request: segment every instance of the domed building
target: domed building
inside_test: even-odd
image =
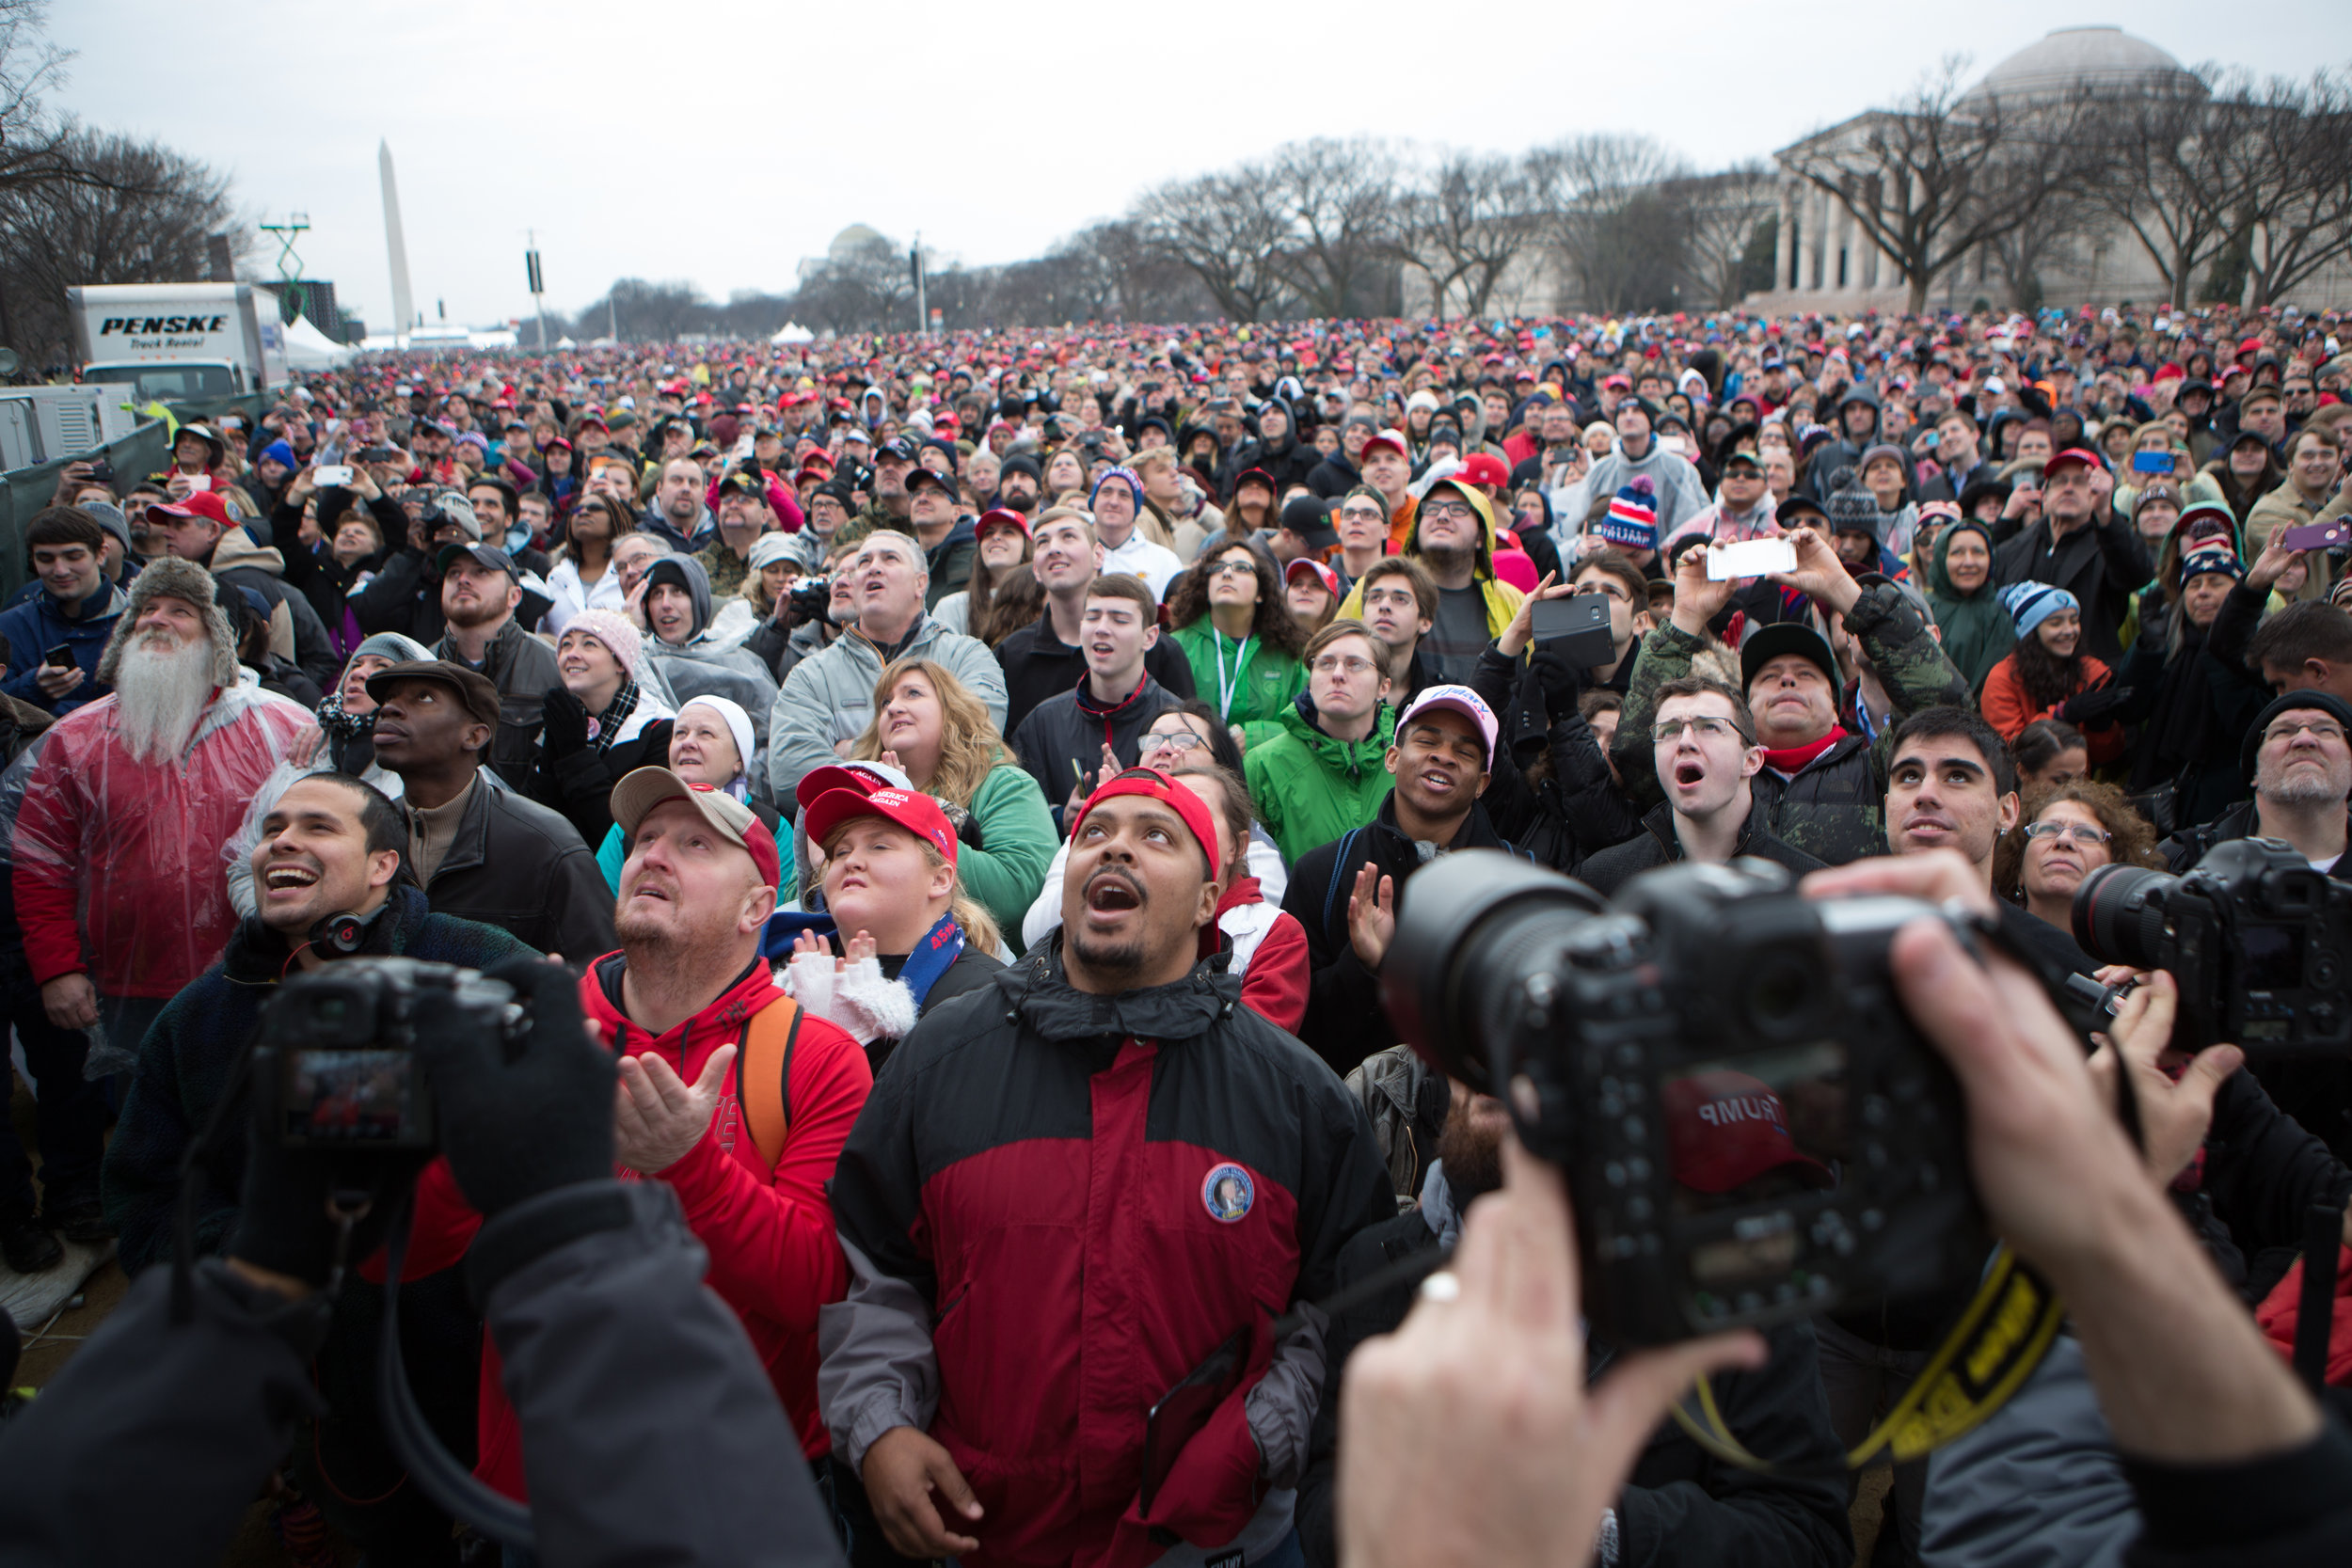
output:
[[[1855,117],[1774,152],[1782,171],[1773,289],[1744,302],[1754,309],[1842,312],[1905,309],[1909,293],[1896,259],[1883,251],[1842,203],[1800,174],[1800,166],[1844,152],[1851,166],[1883,117],[1874,111]],[[2171,287],[2130,227],[2101,217],[2068,234],[2026,230],[1998,245],[1985,245],[1937,275],[1928,296],[1931,308],[1965,309],[1977,301],[2062,307],[2125,300],[2163,302]],[[1997,113],[2010,119],[2066,112],[2088,92],[2136,106],[2172,94],[2203,100],[2206,86],[2163,48],[2112,25],[2063,27],[2000,60],[1960,97],[1956,112]],[[2339,265],[2296,290],[2296,303],[2319,309],[2352,302],[2352,277]]]

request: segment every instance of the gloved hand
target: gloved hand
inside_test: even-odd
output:
[[[611,1052],[589,1033],[580,1007],[577,978],[559,962],[516,960],[487,973],[513,987],[529,1022],[516,1040],[491,1037],[463,1019],[446,994],[421,1002],[416,1034],[432,1083],[443,1153],[464,1196],[485,1218],[559,1187],[612,1177],[615,1063]],[[517,1107],[529,1107],[528,1118],[517,1119]]]
[[[238,1214],[225,1248],[229,1257],[322,1287],[333,1272],[339,1226],[329,1213],[329,1199],[340,1198],[347,1208],[367,1203],[343,1255],[347,1265],[370,1255],[381,1243],[389,1214],[426,1160],[424,1153],[295,1150],[283,1148],[276,1125],[263,1127],[258,1106],[246,1128],[247,1152]],[[264,1057],[258,1070],[277,1071],[276,1063]]]
[[[2056,717],[2078,727],[2096,727],[2106,723],[2134,694],[2134,689],[2111,684],[2106,687],[2079,693],[2059,705]]]
[[[828,626],[832,624],[829,611],[831,586],[828,578],[803,578],[794,586],[787,598],[791,623],[796,626],[812,622]]]
[[[544,754],[551,760],[569,757],[585,751],[588,747],[590,715],[580,698],[564,686],[558,685],[548,689],[545,699],[543,738]]]
[[[1530,666],[1543,693],[1548,714],[1553,722],[1575,711],[1578,701],[1589,683],[1589,672],[1571,663],[1561,651],[1538,644],[1531,654]]]
[[[968,809],[942,801],[943,810],[954,826],[959,842],[969,848],[985,849],[980,824]]]

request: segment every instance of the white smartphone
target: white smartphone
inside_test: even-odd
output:
[[[354,477],[354,470],[349,465],[330,464],[317,467],[313,471],[314,484],[321,488],[335,486],[349,487]]]
[[[1788,538],[1767,538],[1709,546],[1707,554],[1709,580],[1727,580],[1794,571],[1797,564],[1795,546]]]
[[[183,474],[180,476],[185,480],[191,491],[210,491],[212,487],[212,478],[207,474]]]

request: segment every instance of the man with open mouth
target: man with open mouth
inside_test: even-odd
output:
[[[1684,860],[1724,863],[1736,858],[1757,857],[1776,862],[1797,876],[1824,867],[1823,862],[1774,837],[1756,807],[1752,780],[1764,765],[1764,750],[1756,739],[1746,703],[1734,689],[1707,677],[1690,676],[1661,686],[1652,730],[1656,777],[1666,799],[1644,816],[1642,834],[1590,857],[1578,870],[1578,877],[1604,895],[1613,895],[1639,872]]]
[[[1321,1314],[1270,1340],[1261,1325],[1328,1289],[1340,1242],[1395,1209],[1368,1121],[1352,1097],[1296,1040],[1239,1002],[1242,983],[1199,945],[1219,902],[1220,836],[1202,797],[1165,774],[1139,767],[1116,773],[1074,811],[1060,931],[985,986],[927,1009],[892,1055],[850,1135],[830,1190],[851,1279],[847,1302],[824,1308],[819,1391],[837,1459],[854,1469],[887,1544],[918,1560],[951,1555],[967,1563],[1150,1561],[1174,1537],[1192,1544],[1180,1560],[1282,1561],[1319,1380]]]

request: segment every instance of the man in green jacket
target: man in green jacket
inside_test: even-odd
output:
[[[1394,730],[1395,713],[1381,699],[1389,685],[1383,663],[1384,652],[1359,620],[1335,620],[1307,644],[1308,689],[1282,717],[1282,733],[1250,748],[1244,757],[1246,780],[1263,823],[1287,863],[1372,820],[1393,784],[1383,762]]]

